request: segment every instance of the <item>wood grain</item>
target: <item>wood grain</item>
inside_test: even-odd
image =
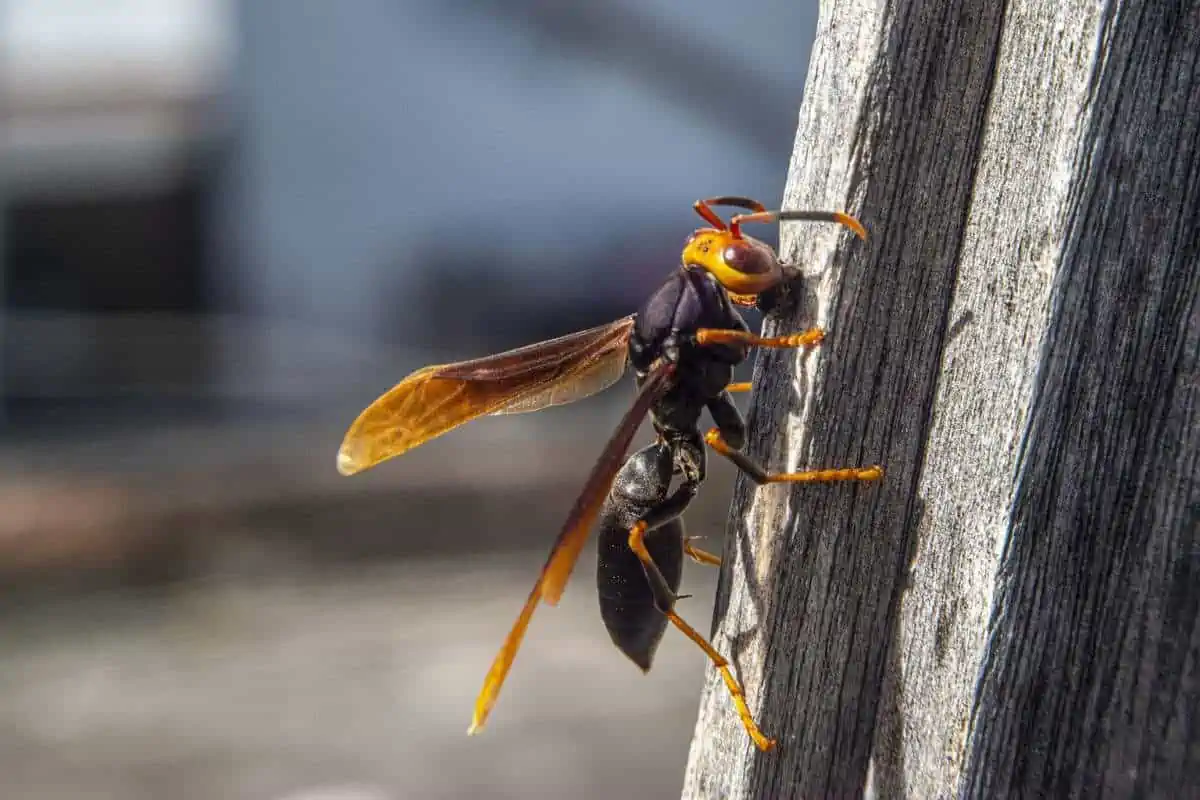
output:
[[[1102,42],[1085,102],[1088,120],[1073,162],[1064,233],[1058,249],[1049,326],[1041,346],[990,631],[991,647],[985,651],[964,791],[970,796],[1181,797],[1200,789],[1200,420],[1200,4],[1126,2],[1109,4],[1099,21]]]
[[[762,488],[740,481],[735,496],[714,620],[716,645],[733,657],[766,733],[780,738],[778,752],[761,756],[748,745],[714,674],[708,675],[683,797],[988,796],[1153,791],[1200,780],[1195,727],[1200,639],[1199,491],[1200,189],[1197,5],[914,2],[823,4],[783,207],[848,207],[873,235],[865,245],[813,227],[784,229],[784,254],[811,275],[800,303],[767,319],[772,334],[823,324],[830,336],[816,354],[761,353],[757,361],[749,452],[777,468],[883,463],[889,472],[883,486]]]

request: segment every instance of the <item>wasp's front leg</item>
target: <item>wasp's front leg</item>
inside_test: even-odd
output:
[[[775,337],[763,337],[749,332],[730,329],[701,328],[695,334],[696,343],[701,346],[740,344],[747,346],[786,349],[806,347],[818,344],[824,339],[825,334],[823,329],[815,327],[801,333]]]

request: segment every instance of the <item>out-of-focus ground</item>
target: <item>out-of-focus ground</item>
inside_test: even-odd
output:
[[[12,445],[1,451],[0,561],[5,572],[0,637],[0,767],[6,799],[279,798],[672,797],[679,791],[704,667],[702,653],[669,631],[650,675],[643,675],[611,646],[599,618],[594,589],[594,553],[589,547],[560,606],[540,609],[486,732],[474,738],[465,735],[476,693],[593,458],[619,414],[619,397],[587,409],[485,420],[354,479],[337,476],[332,457],[345,420],[231,428],[200,425],[76,442]],[[688,516],[689,527],[719,549],[731,476],[725,465],[713,463],[711,482]],[[684,614],[707,631],[716,571],[688,563]]]
[[[607,643],[583,579],[557,608],[540,614],[487,731],[474,739],[463,735],[483,675],[522,598],[539,554],[520,552],[502,555],[427,558],[403,564],[339,571],[308,580],[208,581],[180,587],[148,613],[135,599],[116,592],[100,594],[67,620],[47,608],[11,617],[0,672],[6,700],[0,708],[0,768],[7,798],[301,798],[319,789],[358,788],[367,798],[668,797],[678,794],[692,728],[703,660],[699,652],[677,636],[665,642],[653,673],[643,676]],[[706,596],[712,579],[695,575],[692,589]],[[708,616],[707,600],[689,603],[692,617]]]

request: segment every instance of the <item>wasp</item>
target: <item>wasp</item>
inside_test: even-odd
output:
[[[685,556],[703,564],[720,565],[720,557],[692,547],[681,518],[706,477],[706,447],[728,459],[757,484],[879,480],[884,473],[879,466],[784,473],[770,472],[742,452],[747,426],[731,395],[750,386],[733,383],[734,368],[748,357],[750,348],[805,348],[820,344],[825,334],[819,327],[786,336],[762,337],[751,332],[736,306],[770,308],[800,275],[799,268],[782,263],[772,247],[743,233],[745,224],[796,221],[839,223],[864,240],[864,226],[845,212],[771,211],[749,198],[725,196],[696,201],[693,209],[709,224],[687,237],[679,265],[636,313],[601,326],[482,358],[419,369],[370,404],[350,426],[337,455],[337,468],[344,476],[361,472],[483,415],[531,412],[580,400],[614,385],[632,366],[637,394],[589,474],[518,617],[493,662],[477,700],[469,733],[482,731],[539,603],[557,605],[591,529],[599,530],[598,587],[602,619],[614,644],[643,671],[649,671],[656,648],[670,624],[700,647],[720,673],[748,735],[759,749],[769,752],[776,744],[759,730],[725,658],[675,611]],[[649,415],[656,435],[654,443],[624,459],[645,416]],[[748,211],[724,221],[713,208],[732,207]],[[702,435],[699,420],[706,409],[715,425]]]

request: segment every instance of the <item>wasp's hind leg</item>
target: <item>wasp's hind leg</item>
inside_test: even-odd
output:
[[[775,741],[764,736],[756,724],[746,703],[744,691],[730,670],[729,663],[707,640],[680,617],[673,609],[675,597],[671,595],[669,603],[659,605],[659,609],[673,625],[702,649],[720,673],[730,694],[736,710],[749,736],[760,750],[769,751],[775,747]],[[629,545],[642,561],[652,587],[666,584],[646,549],[643,540],[647,528],[644,522],[639,522],[630,530]],[[657,605],[657,592],[655,588]]]
[[[645,538],[648,533],[667,524],[681,516],[697,493],[699,483],[687,481],[683,483],[669,496],[648,512],[629,529],[628,545],[641,562],[653,595],[655,605],[663,614],[671,611],[679,597],[673,591],[649,552],[645,545]]]
[[[746,703],[743,689],[730,670],[729,663],[710,643],[679,616],[673,608],[678,598],[670,588],[645,545],[645,537],[647,533],[679,517],[690,503],[698,488],[698,483],[685,482],[678,489],[631,527],[628,540],[629,547],[638,556],[653,592],[656,606],[674,626],[701,648],[721,674],[745,729],[757,747],[764,751],[772,750],[776,743],[761,733]],[[714,555],[703,553],[708,557],[720,562]],[[685,541],[685,552],[689,546]]]
[[[728,661],[700,634],[681,618],[674,610],[674,603],[678,599],[670,590],[664,578],[645,547],[644,540],[645,534],[653,527],[644,519],[635,524],[631,529],[629,537],[629,547],[639,556],[655,596],[656,605],[672,624],[702,649],[720,673],[730,694],[736,710],[749,736],[760,750],[769,751],[775,747],[776,741],[766,737],[757,726],[746,703],[744,691],[730,669]],[[670,518],[677,517],[682,509],[671,515],[672,508],[663,508],[662,513]],[[657,514],[652,514],[659,526],[669,520],[658,518]]]
[[[776,741],[765,736],[757,726],[746,702],[744,691],[730,669],[728,661],[701,635],[673,611],[666,612],[667,619],[686,636],[702,649],[721,675],[745,729],[756,746],[763,751],[769,751],[775,749]]]

